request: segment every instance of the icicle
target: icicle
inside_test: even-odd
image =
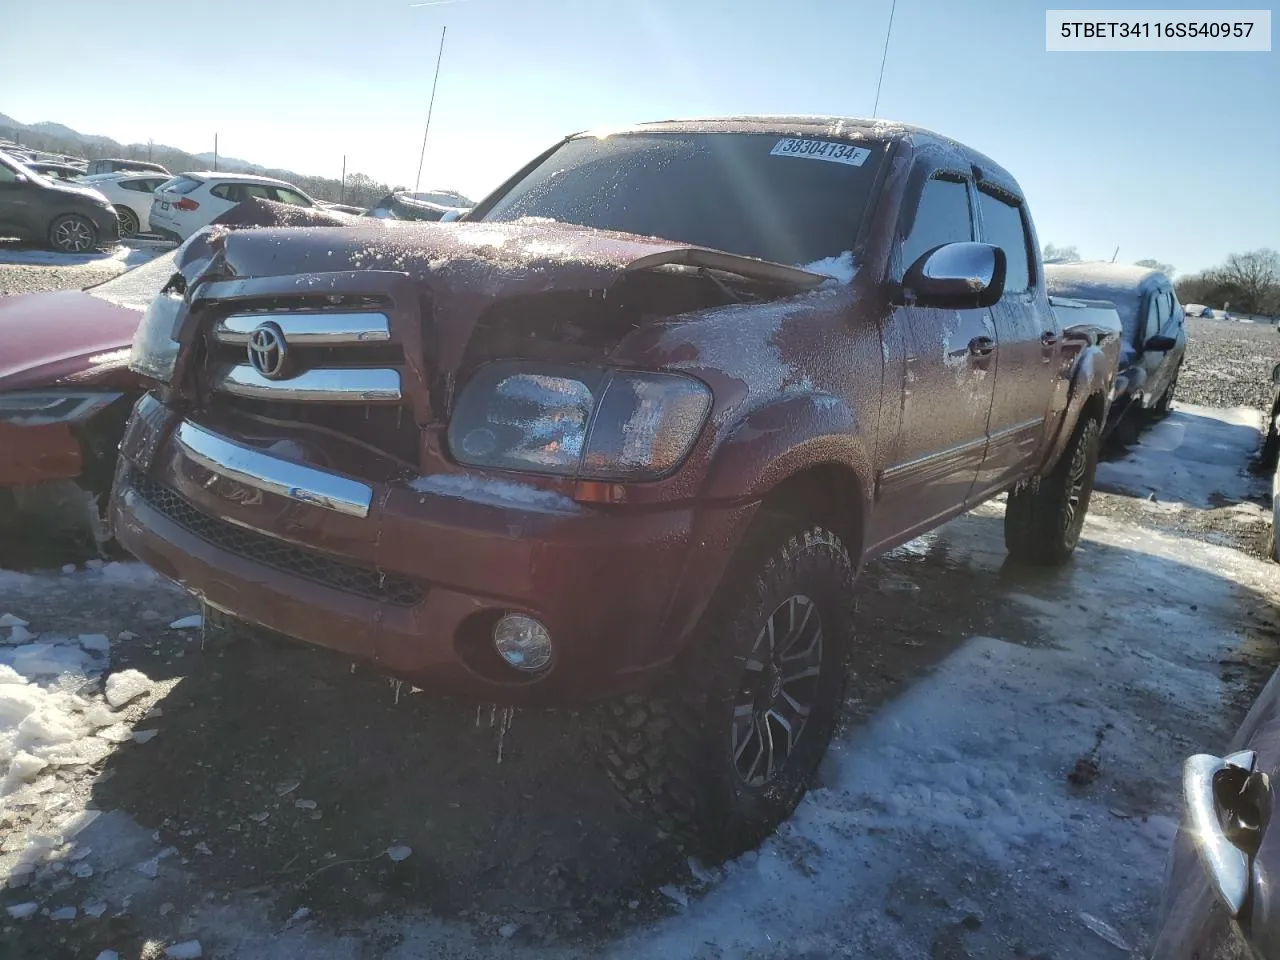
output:
[[[500,714],[498,730],[497,764],[501,764],[503,756],[505,736],[510,729],[513,721],[515,711],[515,707],[504,707]]]
[[[477,704],[476,713],[475,726],[477,729],[480,727],[480,723],[482,706],[481,704]]]
[[[496,703],[491,704],[489,723],[490,728],[494,728],[498,709]]]
[[[392,683],[394,691],[394,704],[398,705],[403,684],[401,680],[393,678]]]

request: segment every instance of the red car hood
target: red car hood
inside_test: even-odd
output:
[[[0,391],[60,386],[81,385],[111,389],[141,389],[143,382],[127,369],[128,352],[142,313],[135,309],[116,305],[81,291],[55,291],[0,298]]]

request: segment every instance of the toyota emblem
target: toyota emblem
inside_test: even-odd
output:
[[[282,331],[276,324],[266,323],[256,328],[250,335],[247,350],[249,362],[253,369],[268,379],[278,379],[283,376],[285,370],[287,347]]]

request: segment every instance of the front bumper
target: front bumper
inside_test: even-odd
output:
[[[587,507],[541,495],[507,503],[422,492],[395,480],[370,483],[307,463],[305,436],[255,446],[225,424],[179,419],[150,395],[140,402],[126,432],[110,510],[115,536],[126,549],[214,606],[250,623],[363,660],[413,682],[505,702],[579,701],[644,687],[682,648],[721,576],[754,505],[630,509]],[[489,641],[492,624],[505,612],[527,613],[546,623],[555,644],[552,665],[531,679],[500,662]],[[362,477],[379,473],[376,463]]]
[[[109,210],[96,207],[92,218],[98,233],[98,244],[103,245],[113,244],[120,240],[119,220],[113,208]]]

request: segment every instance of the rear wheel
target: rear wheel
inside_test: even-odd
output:
[[[97,242],[97,229],[87,218],[74,214],[68,214],[56,218],[51,224],[48,237],[50,245],[61,252],[72,253],[84,253],[94,248]]]
[[[122,238],[134,237],[139,231],[140,227],[138,217],[133,211],[126,207],[117,206],[116,209],[119,220],[119,224],[120,234]]]
[[[651,695],[634,695],[606,705],[605,755],[607,771],[629,806],[681,841],[716,858],[730,856],[760,842],[799,802],[825,753],[843,700],[844,664],[853,627],[851,591],[855,571],[841,538],[821,526],[753,532],[707,611],[691,645],[660,689]]]
[[[1023,485],[1009,493],[1004,525],[1006,547],[1013,559],[1036,565],[1050,566],[1065,563],[1078,545],[1093,488],[1099,448],[1100,426],[1094,417],[1084,417],[1078,424],[1065,452],[1051,473]]]
[[[1174,376],[1169,385],[1153,409],[1154,416],[1157,418],[1164,418],[1169,414],[1177,383],[1178,372],[1175,372]]]

